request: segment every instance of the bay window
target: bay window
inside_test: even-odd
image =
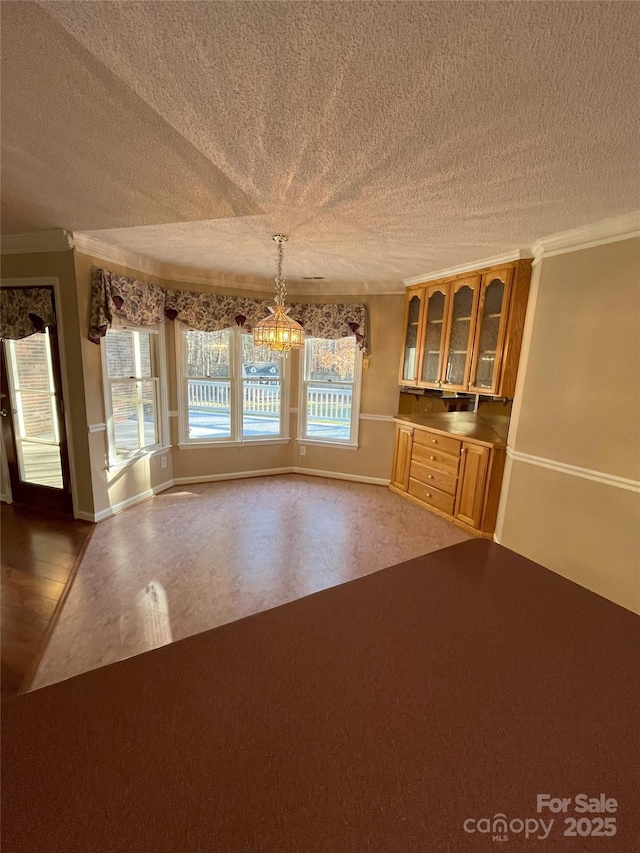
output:
[[[165,446],[167,433],[165,390],[163,386],[164,374],[164,327],[138,329],[123,327],[109,329],[102,340],[102,353],[106,419],[109,451],[109,461],[111,465],[136,457],[142,452],[151,452]]]
[[[323,443],[350,446],[357,446],[358,432],[362,359],[361,352],[354,336],[336,339],[306,338],[301,368],[299,440],[309,443]]]
[[[288,397],[284,383],[284,359],[266,348],[254,346],[253,337],[239,327],[213,332],[196,331],[178,323],[176,337],[178,372],[180,443],[184,445],[223,443],[259,443],[263,441],[288,440]]]

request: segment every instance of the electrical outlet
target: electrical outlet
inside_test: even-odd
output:
[[[161,468],[166,468],[167,466],[167,458],[168,457],[164,456],[162,457],[161,458]]]
[[[370,359],[367,357],[366,356],[363,360],[362,367],[363,365],[363,369],[368,369],[370,366]]]
[[[306,446],[302,445],[299,448],[299,452],[301,456],[307,455],[306,454]]]

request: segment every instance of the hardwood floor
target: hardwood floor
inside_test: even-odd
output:
[[[4,504],[0,508],[1,530],[1,685],[2,698],[27,690],[29,685],[95,525],[62,516],[52,515]]]

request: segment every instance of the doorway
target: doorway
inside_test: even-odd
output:
[[[53,324],[32,335],[15,340],[3,340],[0,350],[0,418],[13,502],[37,509],[72,514],[72,500],[69,461],[65,428],[59,350],[56,328]],[[52,288],[51,297],[55,317],[54,293]]]

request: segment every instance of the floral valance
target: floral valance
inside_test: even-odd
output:
[[[37,332],[42,332],[46,327],[55,325],[55,317],[53,303],[53,294],[51,289],[42,287],[8,287],[0,289],[0,338],[15,340],[27,337]]]
[[[237,324],[249,330],[261,319],[267,315],[269,301],[239,296],[221,295],[203,292],[166,289],[97,268],[94,272],[89,338],[97,343],[111,325],[119,320],[138,326],[156,325],[166,319],[179,320],[193,329],[204,331],[218,331]],[[290,315],[301,324],[308,336],[332,339],[355,335],[361,348],[367,349],[367,310],[365,304],[309,303],[295,303],[290,306]]]
[[[165,290],[158,286],[137,280],[101,269],[95,269],[93,277],[89,339],[97,343],[111,325],[119,320],[138,326],[156,325],[165,319]]]

